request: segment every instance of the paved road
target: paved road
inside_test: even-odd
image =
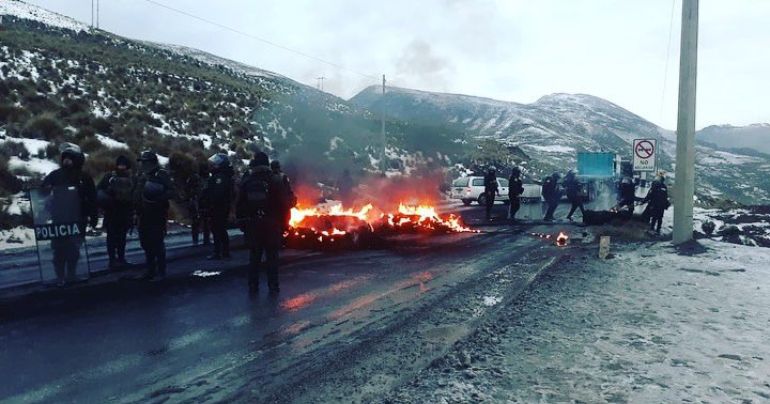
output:
[[[368,401],[389,391],[444,354],[455,342],[471,333],[478,322],[494,310],[498,302],[519,294],[544,268],[554,263],[564,251],[524,234],[529,228],[494,225],[483,228],[484,233],[434,237],[410,236],[397,241],[397,248],[316,256],[293,262],[282,269],[282,290],[279,297],[248,297],[243,271],[229,270],[218,275],[181,282],[132,286],[130,294],[87,296],[77,306],[51,301],[44,311],[0,321],[0,363],[15,365],[0,367],[0,402],[146,402],[150,401],[197,402],[212,401],[271,402]],[[173,267],[213,271],[235,266],[245,258],[242,252],[229,264],[212,264],[193,257],[174,261]],[[471,223],[481,223],[480,208],[464,208],[463,213]],[[496,206],[497,215],[502,216],[503,206]]]

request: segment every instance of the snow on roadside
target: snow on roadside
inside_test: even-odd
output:
[[[9,230],[0,230],[0,251],[6,251],[10,249],[29,247],[35,245],[34,229],[20,226]]]
[[[767,250],[706,240],[701,243],[706,250],[694,255],[681,255],[668,243],[630,243],[614,246],[615,259],[601,261],[589,256],[560,264],[549,272],[514,304],[504,305],[496,318],[489,319],[475,334],[457,344],[447,359],[428,369],[393,394],[393,402],[467,402],[481,400],[496,402],[762,402],[770,399],[770,387],[766,375],[770,374],[770,352],[766,332],[770,319],[770,255]]]

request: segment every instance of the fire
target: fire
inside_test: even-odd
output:
[[[568,235],[563,232],[560,232],[556,239],[556,245],[562,247],[566,246],[568,244],[569,240],[569,239]]]
[[[396,211],[392,213],[387,213],[369,204],[357,209],[347,208],[340,204],[328,206],[306,207],[299,207],[292,209],[289,223],[291,228],[284,236],[295,245],[308,246],[308,242],[326,245],[333,242],[337,245],[344,240],[355,243],[364,235],[376,232],[420,232],[443,233],[474,232],[464,225],[461,218],[455,215],[440,215],[434,206],[426,205],[406,205],[401,203]]]

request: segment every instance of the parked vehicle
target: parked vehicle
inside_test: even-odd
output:
[[[467,206],[475,201],[484,206],[486,202],[486,197],[484,194],[484,178],[480,176],[470,176],[466,177],[460,177],[452,182],[451,198],[461,200]],[[501,178],[497,178],[499,193],[495,198],[495,201],[500,201],[504,203],[509,203],[508,190],[509,183],[507,179]]]

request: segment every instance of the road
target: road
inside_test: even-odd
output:
[[[465,337],[504,300],[514,298],[546,268],[554,264],[565,251],[528,235],[529,227],[503,224],[503,206],[497,205],[497,219],[481,232],[431,237],[410,235],[394,242],[393,249],[314,255],[290,263],[281,269],[281,296],[247,296],[244,271],[228,270],[210,277],[130,287],[131,292],[81,297],[79,304],[71,305],[55,300],[26,316],[10,316],[0,323],[0,363],[13,365],[0,367],[0,401],[17,402],[204,402],[208,401],[247,402],[367,402],[383,396],[443,355],[456,342]],[[212,264],[193,257],[181,257],[170,265],[179,268],[198,268],[212,272],[238,266],[246,257],[241,251],[228,264]],[[481,208],[461,208],[470,223],[482,223]]]

